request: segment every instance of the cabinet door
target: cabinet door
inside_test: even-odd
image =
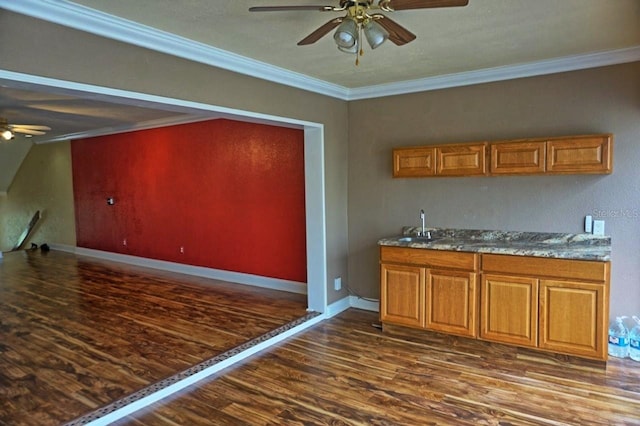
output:
[[[553,140],[547,141],[547,173],[566,173],[611,173],[612,169],[612,139],[611,135],[598,135],[589,137],[581,137]]]
[[[534,278],[487,274],[482,276],[481,299],[480,337],[484,339],[501,342],[533,347],[537,346],[538,340],[538,280]]]
[[[425,269],[420,267],[388,264],[381,264],[381,286],[380,319],[382,322],[386,322],[414,327],[424,328],[424,305]]]
[[[490,156],[491,160],[490,171],[491,174],[507,174],[511,175],[516,174],[529,174],[544,173],[545,169],[545,157],[546,142],[515,142],[513,143],[491,143],[491,152]]]
[[[606,360],[606,320],[605,315],[608,299],[605,284],[546,280],[540,280],[540,328],[539,347],[550,350],[599,359]]]
[[[393,150],[393,177],[416,177],[431,176],[435,174],[435,148],[426,147],[420,148],[399,148]]]
[[[427,270],[426,283],[426,329],[473,337],[477,336],[476,317],[477,313],[476,274],[462,271],[432,270]]]
[[[436,168],[436,174],[443,176],[458,176],[485,175],[487,170],[486,159],[486,155],[487,143],[480,144],[471,144],[444,146],[437,147],[436,152],[437,157]]]

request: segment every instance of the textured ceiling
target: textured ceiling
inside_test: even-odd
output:
[[[341,16],[343,12],[294,11],[253,13],[247,10],[252,6],[279,5],[337,5],[339,0],[240,0],[218,1],[192,0],[188,1],[162,0],[76,0],[75,3],[263,62],[349,88],[354,88],[504,66],[631,47],[640,45],[640,0],[470,0],[466,7],[411,10],[389,13],[390,17],[417,35],[417,40],[400,47],[388,42],[372,52],[367,45],[359,66],[354,65],[354,56],[337,51],[330,32],[315,44],[297,47],[297,42],[332,18]]]

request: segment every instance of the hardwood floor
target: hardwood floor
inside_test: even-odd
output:
[[[257,337],[306,314],[306,296],[210,280],[98,260],[60,252],[21,251],[7,254],[0,261],[0,425],[56,425],[69,421]]]
[[[458,339],[436,334],[418,338],[411,334],[400,336],[384,334],[370,325],[377,320],[377,314],[352,309],[316,325],[300,334],[184,391],[181,395],[162,401],[117,422],[118,426],[191,425],[286,425],[290,424],[379,425],[640,425],[640,364],[630,360],[611,359],[606,370],[581,363],[570,364],[552,357],[534,357],[533,352],[467,339]]]

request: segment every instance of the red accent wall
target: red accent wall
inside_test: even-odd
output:
[[[304,175],[304,136],[301,130],[227,120],[208,121],[73,141],[71,145],[77,240],[77,246],[88,248],[283,279],[306,282],[306,241]],[[115,205],[107,205],[107,197],[114,197]]]

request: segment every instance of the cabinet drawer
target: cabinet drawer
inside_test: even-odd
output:
[[[417,265],[425,267],[436,267],[452,269],[460,269],[474,271],[478,270],[479,261],[478,260],[478,254],[474,253],[439,250],[419,249],[402,247],[380,246],[380,258],[381,262],[391,262],[395,263]]]
[[[490,254],[482,254],[482,270],[485,272],[559,278],[585,280],[603,282],[608,280],[610,262],[544,258],[527,256],[498,255]]]

